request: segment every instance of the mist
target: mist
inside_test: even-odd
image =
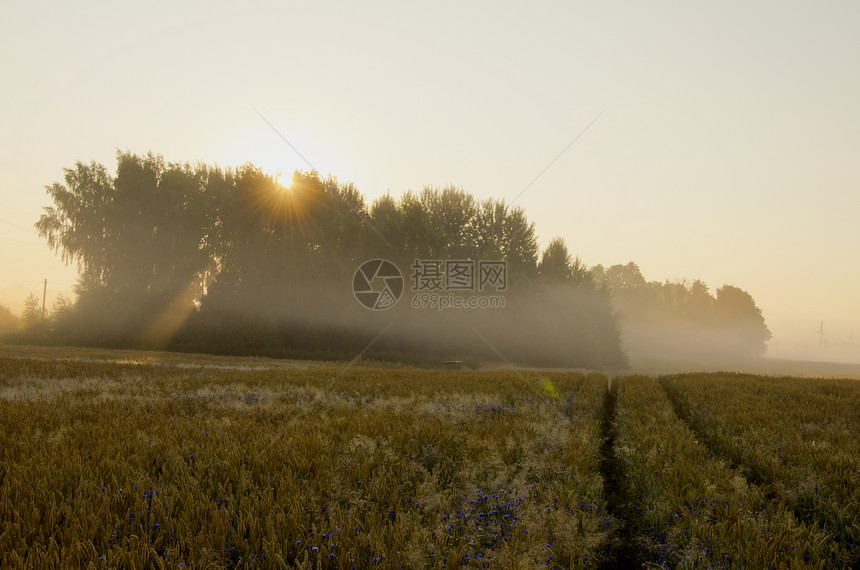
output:
[[[755,359],[765,354],[771,334],[753,298],[741,288],[725,284],[712,293],[703,281],[646,282],[635,264],[586,267],[559,237],[539,252],[536,228],[523,209],[495,199],[480,200],[457,186],[408,191],[396,198],[387,193],[369,204],[354,185],[298,170],[287,185],[250,163],[235,169],[167,162],[159,155],[118,152],[115,175],[102,165],[78,163],[65,171],[65,180],[46,187],[54,203],[35,226],[48,245],[79,270],[75,301],[38,326],[31,314],[26,337],[54,342],[282,357],[350,359],[360,357],[438,365],[452,359],[477,367],[487,363],[566,368],[625,369],[631,357],[708,362]]]
[[[860,339],[850,323],[797,318],[797,319],[773,321],[771,327],[774,331],[774,338],[768,344],[767,358],[828,362],[835,362],[860,364]]]
[[[59,342],[239,354],[343,359],[356,356],[433,363],[454,359],[476,366],[488,361],[537,366],[623,368],[626,364],[610,296],[559,238],[539,252],[535,227],[523,210],[492,199],[482,201],[454,186],[383,196],[369,205],[354,185],[320,177],[314,172],[296,172],[287,186],[251,164],[234,169],[167,163],[159,156],[118,152],[115,176],[97,162],[66,169],[65,181],[46,187],[54,202],[36,225],[41,236],[66,260],[79,266],[75,306],[31,334]]]

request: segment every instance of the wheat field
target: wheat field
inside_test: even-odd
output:
[[[0,365],[0,565],[15,568],[237,568],[569,568],[642,566],[667,567],[846,567],[857,566],[859,382],[848,380],[807,380],[718,374],[612,378],[593,373],[526,370],[427,370],[359,362],[352,365],[70,349],[3,348]]]

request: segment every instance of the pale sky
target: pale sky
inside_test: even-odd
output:
[[[307,166],[256,113],[264,115],[322,175],[354,182],[369,201],[385,193],[453,183],[478,196],[512,199],[597,115],[605,112],[517,201],[535,223],[542,246],[558,235],[587,265],[637,262],[647,280],[703,279],[713,290],[728,283],[753,295],[773,333],[772,356],[817,346],[820,321],[830,342],[860,342],[860,4],[856,2],[617,2],[581,3],[437,2],[414,6],[401,2],[153,2],[7,3],[0,26],[0,131],[0,290],[18,284],[38,290],[46,277],[51,288],[70,290],[76,276],[30,229],[49,200],[43,186],[62,180],[64,167],[95,160],[114,170],[116,149],[163,154],[168,161],[202,161],[231,167],[247,161],[287,174]]]

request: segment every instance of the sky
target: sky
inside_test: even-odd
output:
[[[70,291],[77,274],[49,250],[31,227],[50,200],[44,190],[77,162],[97,161],[114,171],[116,150],[162,154],[166,160],[236,166],[249,161],[288,178],[294,169],[312,169],[354,183],[370,202],[383,194],[454,184],[478,197],[516,200],[534,223],[542,246],[558,235],[588,265],[636,262],[647,280],[702,279],[713,290],[728,283],[753,295],[773,334],[768,355],[820,358],[819,331],[831,345],[860,342],[860,57],[860,2],[774,2],[439,2],[419,4],[396,2],[33,2],[7,4],[0,27],[0,291],[40,291],[45,278],[51,291]]]

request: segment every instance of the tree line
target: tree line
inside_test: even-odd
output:
[[[384,358],[437,361],[441,358],[506,360],[531,365],[618,368],[627,364],[621,337],[636,350],[639,329],[694,324],[703,331],[730,331],[731,343],[720,339],[719,346],[738,355],[761,354],[769,333],[752,298],[739,288],[723,286],[714,298],[703,283],[646,283],[635,264],[587,268],[558,237],[540,252],[534,226],[523,210],[496,199],[481,200],[455,186],[409,191],[396,198],[387,193],[369,203],[354,185],[312,172],[295,172],[287,185],[250,163],[233,169],[198,163],[168,163],[160,155],[117,152],[115,173],[95,161],[64,170],[64,180],[45,187],[52,202],[35,225],[41,237],[67,262],[79,268],[74,303],[65,298],[47,321],[36,327],[25,314],[27,335],[48,341],[118,347],[141,347],[233,354],[331,358],[350,358],[358,353]],[[416,260],[504,260],[508,274],[503,307],[483,310],[420,310],[410,304],[409,271]],[[386,311],[369,311],[354,299],[351,288],[355,271],[364,261],[385,258],[402,270],[407,290],[398,304]],[[702,337],[703,346],[714,340]]]
[[[558,238],[540,255],[534,226],[523,210],[494,199],[480,200],[456,186],[409,191],[395,199],[388,193],[369,204],[353,184],[320,178],[316,172],[295,172],[288,186],[251,164],[232,169],[203,164],[168,163],[159,155],[118,152],[115,175],[96,162],[65,169],[64,181],[45,187],[53,203],[35,224],[39,233],[66,262],[78,264],[75,306],[51,326],[53,338],[109,346],[141,346],[238,354],[349,356],[361,351],[383,330],[369,354],[391,357],[505,359],[520,363],[560,366],[620,367],[625,363],[617,322],[607,288],[600,286]],[[359,264],[376,257],[391,260],[406,274],[415,260],[504,260],[508,285],[503,308],[466,311],[415,310],[405,298],[390,311],[370,312],[354,300],[350,286]]]
[[[729,357],[754,357],[763,355],[771,336],[762,313],[749,293],[733,285],[723,285],[712,294],[707,284],[700,280],[684,281],[646,282],[637,264],[632,262],[604,268],[601,264],[592,268],[591,273],[595,281],[604,285],[612,292],[613,303],[620,315],[627,348],[633,352],[670,356]]]

